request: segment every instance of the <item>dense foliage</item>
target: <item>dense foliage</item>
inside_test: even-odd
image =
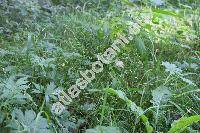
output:
[[[0,0],[0,133],[7,133],[76,133],[80,132],[93,133],[146,133],[161,132],[178,133],[182,132],[197,133],[200,131],[200,88],[200,25],[200,0]],[[133,39],[124,47],[120,48],[120,52],[117,57],[118,62],[114,62],[108,65],[104,65],[103,72],[96,75],[96,77],[72,102],[60,115],[56,114],[52,111],[52,105],[59,100],[55,92],[61,89],[67,92],[68,88],[72,85],[76,83],[76,79],[80,78],[80,72],[91,68],[92,62],[97,61],[97,53],[103,53],[113,42],[117,37],[117,33],[123,33],[127,36],[132,35]],[[136,31],[129,31],[127,28],[135,23],[139,23],[139,30],[138,34],[130,33]]]

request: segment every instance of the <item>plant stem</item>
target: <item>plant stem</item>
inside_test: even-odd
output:
[[[106,92],[104,96],[103,107],[101,113],[100,125],[102,125],[103,119],[104,119],[105,107],[107,100],[107,94]]]

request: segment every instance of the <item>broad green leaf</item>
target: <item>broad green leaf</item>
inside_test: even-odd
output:
[[[183,117],[181,118],[177,121],[173,123],[171,128],[168,133],[179,133],[185,130],[186,128],[194,123],[196,123],[200,121],[200,115],[194,115],[196,116],[187,117]]]
[[[136,37],[135,44],[136,42],[136,47],[139,51],[141,55],[142,53],[142,55],[146,53],[146,47],[143,40],[139,37]]]
[[[153,9],[153,12],[161,14],[173,16],[178,17],[180,16],[176,13],[172,11],[170,11],[159,9]]]
[[[107,91],[105,92],[107,92],[115,95],[122,99],[122,100],[127,101],[128,98],[127,98],[125,93],[120,90],[114,90],[113,88],[104,89]]]

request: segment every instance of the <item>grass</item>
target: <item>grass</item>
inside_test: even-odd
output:
[[[25,110],[33,110],[37,115],[42,112],[41,117],[48,121],[48,126],[42,125],[47,130],[43,131],[36,127],[41,132],[83,132],[88,129],[98,130],[94,128],[99,125],[102,126],[119,127],[122,132],[151,132],[150,126],[154,132],[168,132],[172,126],[171,124],[182,117],[187,117],[199,115],[200,111],[199,90],[199,29],[198,8],[193,10],[183,7],[179,7],[176,12],[166,7],[155,11],[153,6],[143,6],[140,11],[121,2],[117,7],[114,1],[106,13],[97,12],[93,9],[82,11],[72,11],[68,13],[58,13],[54,12],[47,22],[38,19],[37,23],[30,24],[30,28],[22,27],[9,34],[2,34],[0,37],[0,73],[1,77],[0,92],[0,128],[6,132],[14,131],[15,132],[25,130],[32,133],[32,127],[26,125],[27,129],[23,127],[21,120],[17,118],[13,115],[16,108],[25,112]],[[109,65],[105,65],[103,72],[97,75],[94,81],[85,89],[81,93],[66,109],[60,116],[56,115],[51,112],[51,107],[58,99],[53,95],[53,91],[60,87],[66,91],[80,76],[79,72],[90,68],[92,62],[97,60],[96,53],[103,53],[112,43],[116,38],[117,32],[123,32],[128,35],[127,27],[130,21],[138,22],[143,17],[151,16],[152,22],[142,24],[139,34],[135,35],[133,40],[118,54],[117,59],[121,61],[125,64],[125,68],[119,68],[113,63]],[[199,123],[191,125],[188,124],[187,132],[195,131],[198,132],[200,129]],[[109,92],[105,91],[105,88],[113,88],[113,90],[118,90],[114,96]],[[182,73],[169,74],[176,69],[181,69]],[[169,62],[169,68],[163,65],[162,62]],[[121,98],[122,92],[129,100]],[[14,78],[9,83],[8,79],[13,76]],[[26,76],[27,79],[18,81],[18,80]],[[49,83],[56,85],[48,88]],[[130,107],[136,105],[136,110]],[[14,126],[13,123],[18,124],[18,126]],[[107,128],[103,131],[109,132]],[[173,68],[174,64],[178,68]],[[33,84],[38,84],[38,88]],[[112,129],[114,133],[117,129]],[[21,85],[25,87],[20,89]],[[143,115],[140,115],[142,109]],[[134,10],[127,10],[131,8]]]

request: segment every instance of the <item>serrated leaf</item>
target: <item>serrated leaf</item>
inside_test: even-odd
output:
[[[164,86],[161,86],[156,89],[152,91],[152,95],[153,97],[152,101],[153,105],[158,106],[163,103],[166,103],[169,99],[172,94],[171,93],[169,90],[170,89]]]
[[[45,89],[44,90],[45,87],[41,85],[34,83],[32,84],[35,86],[35,90],[34,88],[32,93],[43,93]]]
[[[49,132],[48,130],[48,126],[47,119],[43,118],[40,114],[36,115],[36,113],[32,110],[26,110],[24,114],[21,110],[17,109],[15,109],[12,113],[12,119],[9,124],[8,122],[7,128],[8,127],[10,127],[12,131],[17,132],[15,131],[21,132],[19,131],[24,131],[30,133],[34,132],[36,133],[40,133]]]
[[[47,85],[47,87],[45,91],[45,98],[46,102],[49,102],[50,97],[53,97],[54,95],[55,90],[57,89],[55,84],[52,82],[51,83]]]
[[[179,74],[183,71],[174,64],[168,63],[170,62],[164,61],[166,62],[162,62],[162,64],[166,69],[165,70],[166,72],[170,72],[170,74]]]
[[[2,90],[3,88],[2,92],[4,92],[0,95],[0,99],[5,100],[6,100],[8,101],[4,104],[16,103],[14,104],[21,103],[19,104],[25,103],[25,99],[31,99],[30,95],[27,94],[26,91],[29,87],[28,82],[30,82],[26,79],[28,79],[28,76],[22,77],[16,80],[16,76],[12,76],[10,77],[5,81],[4,82],[2,85]]]

